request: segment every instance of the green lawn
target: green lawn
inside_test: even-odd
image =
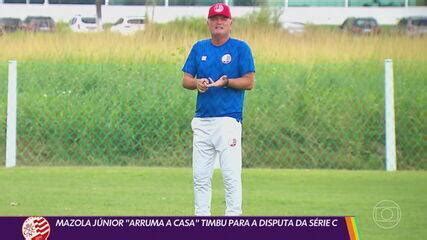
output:
[[[313,170],[290,170],[244,169],[244,215],[276,215],[280,216],[303,215],[352,215],[357,216],[360,239],[409,239],[423,239],[427,234],[427,199],[427,189],[424,185],[427,181],[427,171],[403,171],[392,173],[377,171]],[[190,168],[152,168],[130,167],[21,167],[13,169],[0,169],[0,216],[43,215],[128,215],[135,216],[158,215],[193,215],[193,206],[192,177]],[[399,225],[391,230],[385,230],[376,226],[372,219],[372,208],[381,200],[393,200],[400,206],[402,215]],[[221,175],[218,169],[214,175],[213,215],[222,215],[224,210],[223,189]]]

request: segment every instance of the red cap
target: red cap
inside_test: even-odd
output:
[[[227,18],[231,18],[231,15],[229,6],[223,3],[215,3],[217,4],[213,4],[209,9],[208,19],[209,18],[214,16],[221,15],[227,17]]]

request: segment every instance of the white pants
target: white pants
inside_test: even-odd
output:
[[[210,118],[194,118],[191,124],[193,132],[193,172],[195,203],[195,216],[210,216],[212,188],[211,183],[213,173],[216,154],[219,154],[220,165],[224,181],[226,205],[225,216],[238,216],[242,214],[242,191],[241,174],[242,164],[241,139],[242,125],[233,118],[229,117],[214,117]]]

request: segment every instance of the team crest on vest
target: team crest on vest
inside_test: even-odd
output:
[[[224,55],[223,55],[221,60],[222,62],[222,63],[226,64],[230,63],[232,59],[230,54],[226,54]]]
[[[223,11],[224,9],[224,8],[221,4],[217,4],[214,8],[214,11],[218,13]]]

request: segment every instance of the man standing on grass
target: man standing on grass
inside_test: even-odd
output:
[[[242,214],[242,185],[241,181],[242,155],[241,137],[242,127],[242,116],[245,90],[250,90],[254,87],[255,69],[254,62],[250,48],[246,42],[230,37],[232,22],[230,8],[222,3],[216,3],[209,8],[207,25],[211,33],[211,38],[199,41],[194,44],[182,70],[184,74],[182,83],[184,88],[191,90],[198,90],[195,116],[191,123],[193,134],[193,172],[195,203],[195,216],[211,216],[211,181],[214,168],[215,157],[218,153],[224,181],[226,204],[225,216],[238,216]]]

